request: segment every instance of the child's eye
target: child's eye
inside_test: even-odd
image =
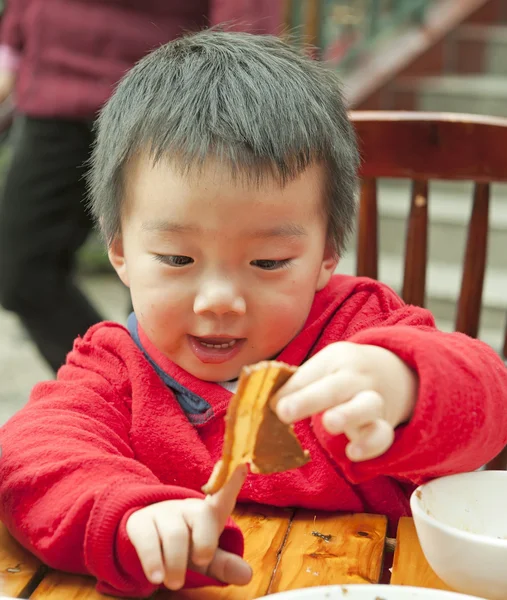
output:
[[[175,267],[183,267],[193,263],[195,261],[191,257],[179,255],[155,255],[155,259],[163,264]]]
[[[282,260],[254,260],[251,264],[261,269],[270,271],[288,267],[292,261],[289,259]]]

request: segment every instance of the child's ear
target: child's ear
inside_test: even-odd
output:
[[[129,283],[128,274],[124,252],[123,242],[121,235],[117,235],[110,244],[108,250],[108,256],[111,263],[124,285],[129,287]]]
[[[319,291],[325,288],[334,273],[336,268],[339,261],[339,257],[334,249],[332,244],[327,244],[323,260],[321,265],[316,287],[316,291]]]

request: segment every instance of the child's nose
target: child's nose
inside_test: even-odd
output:
[[[240,315],[246,314],[246,303],[243,297],[228,283],[219,285],[215,284],[211,285],[207,285],[202,288],[196,297],[194,303],[194,313],[199,315],[207,312],[211,312],[220,315],[228,313],[234,313]]]

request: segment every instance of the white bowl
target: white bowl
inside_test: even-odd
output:
[[[307,588],[278,593],[263,597],[266,600],[380,600],[477,600],[477,597],[466,596],[456,593],[439,590],[418,588],[403,586],[379,585],[338,585]]]
[[[505,600],[507,596],[507,471],[481,471],[439,478],[419,487],[411,496],[411,507],[418,536],[424,554],[428,562],[438,576],[454,590],[492,600]]]

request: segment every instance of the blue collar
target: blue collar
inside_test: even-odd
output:
[[[212,409],[210,404],[201,397],[187,389],[164,371],[153,359],[148,353],[141,342],[138,331],[138,320],[133,312],[128,316],[127,327],[133,340],[144,355],[147,360],[168,388],[172,390],[183,411],[187,414],[189,420],[195,423],[201,423],[208,420],[212,415]]]

